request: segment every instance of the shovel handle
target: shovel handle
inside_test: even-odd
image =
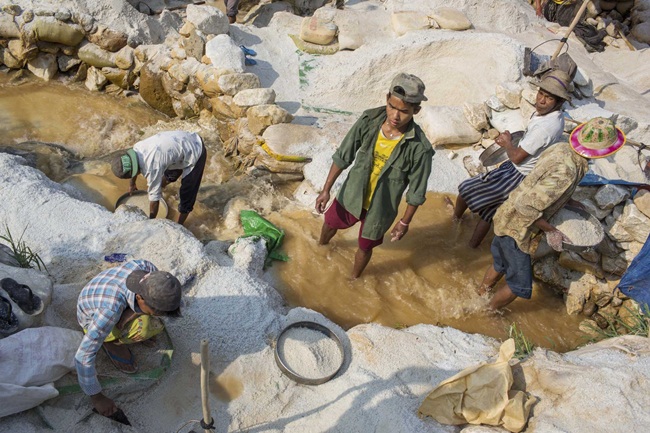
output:
[[[558,56],[568,38],[577,24],[580,20],[591,0],[585,0],[576,14],[568,29],[555,52],[551,58],[551,60],[555,60]]]
[[[208,347],[208,340],[204,338],[201,342],[201,395],[202,401],[203,421],[202,426],[213,426],[213,420],[210,414],[209,399],[208,393],[209,387],[209,377],[210,363]],[[211,433],[213,429],[204,429],[204,433]]]

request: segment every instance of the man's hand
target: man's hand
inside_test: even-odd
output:
[[[511,133],[507,130],[497,136],[495,140],[495,143],[502,147],[511,147],[512,145],[512,138]]]
[[[114,401],[107,397],[101,393],[94,395],[90,396],[93,407],[97,410],[98,413],[106,417],[108,417],[116,413],[118,409]]]
[[[324,190],[319,194],[316,200],[315,208],[318,213],[322,214],[325,210],[330,199],[330,195],[329,191]]]
[[[562,252],[563,248],[562,244],[563,242],[572,243],[570,239],[563,233],[559,230],[556,229],[551,231],[546,232],[547,242],[552,249],[558,252]]]
[[[391,231],[391,242],[397,241],[401,240],[408,231],[408,225],[403,223],[402,223],[400,219],[395,225]]]

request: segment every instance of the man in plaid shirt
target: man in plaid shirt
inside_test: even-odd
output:
[[[154,316],[167,316],[176,317],[180,315],[181,286],[179,281],[171,274],[159,271],[152,263],[145,260],[134,260],[101,272],[84,287],[79,295],[77,307],[77,318],[85,333],[75,357],[75,362],[80,386],[84,392],[91,397],[92,404],[99,413],[109,417],[118,411],[114,401],[102,394],[102,388],[97,378],[95,363],[97,353],[102,346],[113,364],[120,370],[126,373],[134,373],[138,370],[133,356],[129,348],[123,345],[143,341],[161,332],[163,328],[162,322]]]

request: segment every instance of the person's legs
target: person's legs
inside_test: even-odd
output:
[[[454,221],[459,221],[464,213],[468,206],[464,199],[458,194],[455,205],[450,198],[451,197],[445,196],[444,198],[445,204],[446,202],[447,207],[451,209],[453,213],[452,217]]]
[[[470,248],[474,249],[478,247],[489,231],[491,223],[480,219],[476,226],[472,236],[468,244]]]
[[[134,358],[127,345],[142,342],[150,339],[161,333],[164,329],[164,325],[162,321],[156,317],[145,315],[140,315],[125,323],[121,331],[115,327],[104,341],[103,345],[111,357],[111,361],[122,371],[127,372],[133,372],[137,371],[137,365]]]
[[[504,274],[500,272],[495,269],[493,264],[487,269],[482,282],[477,291],[477,293],[481,296],[491,292],[494,287],[503,276]]]
[[[489,305],[491,309],[496,310],[500,309],[504,307],[509,304],[517,298],[517,295],[513,293],[507,283],[505,283],[498,288],[491,299]]]
[[[335,199],[330,206],[325,212],[324,216],[324,220],[318,244],[321,245],[327,245],[329,242],[339,229],[347,229],[355,224],[360,220],[351,214]]]
[[[239,0],[224,0],[224,3],[226,7],[226,14],[229,20],[229,24],[234,24],[236,21],[236,17],[238,12],[238,8]]]
[[[180,200],[179,209],[178,207],[179,214],[178,223],[183,225],[188,215],[193,209],[201,182],[207,158],[207,151],[204,145],[203,147],[202,154],[191,172],[181,180],[181,186],[179,192]]]
[[[362,273],[368,264],[372,256],[372,249],[368,251],[365,251],[360,248],[358,248],[355,254],[355,258],[352,272],[351,277],[353,279],[357,279]]]

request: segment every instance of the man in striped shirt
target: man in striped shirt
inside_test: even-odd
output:
[[[110,416],[117,412],[117,407],[113,401],[102,393],[102,388],[98,380],[95,365],[97,353],[102,346],[113,364],[120,370],[126,373],[135,373],[137,369],[131,350],[123,345],[143,341],[161,332],[164,327],[156,316],[167,316],[174,317],[180,315],[181,288],[180,282],[171,274],[159,271],[152,263],[145,260],[133,260],[119,266],[103,271],[93,278],[80,292],[77,307],[77,318],[85,334],[75,356],[75,361],[80,387],[90,398],[95,409],[104,416]]]
[[[508,159],[495,170],[463,181],[459,186],[459,193],[455,206],[447,196],[446,203],[453,208],[453,219],[459,222],[467,208],[479,215],[480,219],[469,242],[470,248],[477,248],[488,233],[494,215],[499,206],[505,201],[512,190],[530,173],[543,151],[562,138],[564,122],[562,106],[566,100],[570,100],[569,87],[572,79],[565,71],[555,70],[546,74],[539,83],[532,83],[539,87],[536,99],[535,110],[526,131],[518,144],[514,143],[510,131],[505,131],[496,138],[495,143],[506,150]]]

